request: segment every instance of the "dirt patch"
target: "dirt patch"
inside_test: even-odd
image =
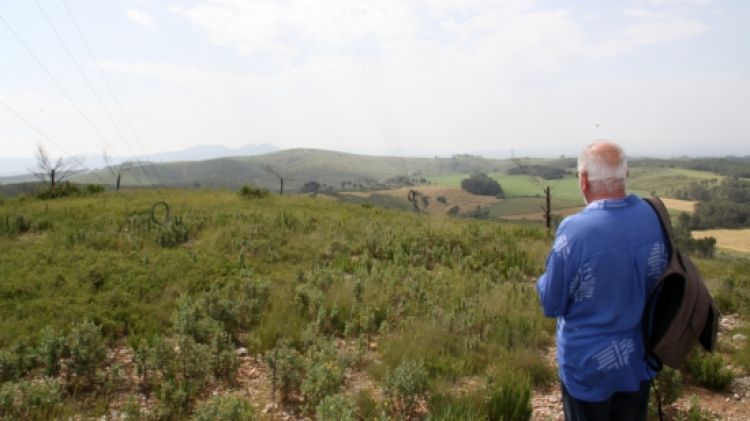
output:
[[[693,213],[695,209],[695,207],[698,202],[685,200],[673,199],[665,198],[661,198],[662,201],[668,209],[670,209],[684,212]]]
[[[748,253],[750,253],[750,229],[716,229],[712,230],[691,231],[693,238],[713,237],[717,239],[717,247],[726,249]]]

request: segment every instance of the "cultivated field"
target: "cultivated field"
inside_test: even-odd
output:
[[[693,238],[715,237],[717,241],[717,247],[746,253],[750,253],[750,229],[715,229],[711,230],[700,230],[692,231]]]
[[[695,205],[699,202],[685,200],[673,199],[662,197],[660,198],[668,209],[684,212],[693,213],[695,209]]]

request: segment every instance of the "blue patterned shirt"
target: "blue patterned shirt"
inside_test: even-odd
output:
[[[605,400],[618,391],[626,392],[637,391],[641,381],[651,379],[654,374],[646,364],[640,323],[647,296],[668,264],[669,251],[657,215],[648,203],[633,194],[621,199],[606,199],[593,202],[580,212],[565,219],[559,227],[553,247],[547,259],[545,272],[537,282],[537,289],[545,316],[557,318],[557,340],[559,373],[561,380],[571,395],[580,400],[596,402]]]

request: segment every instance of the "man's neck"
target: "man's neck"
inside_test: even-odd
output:
[[[612,193],[592,194],[587,198],[589,204],[598,200],[615,199],[621,199],[626,197],[626,192],[623,190]]]

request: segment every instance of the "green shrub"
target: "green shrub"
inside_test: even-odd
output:
[[[175,219],[159,226],[159,229],[157,239],[157,244],[163,248],[172,248],[187,242],[189,238],[189,231],[187,225],[184,224],[181,219],[175,218]]]
[[[732,276],[724,277],[718,282],[718,286],[713,293],[717,305],[722,313],[726,314],[738,312],[746,312],[750,307],[750,285],[743,278]]]
[[[280,392],[280,398],[282,402],[286,400],[291,392],[298,391],[302,380],[304,364],[302,357],[291,345],[288,341],[282,340],[274,349],[266,353],[265,359],[271,370],[272,392],[272,399],[275,399],[276,390]]]
[[[391,404],[391,409],[397,414],[404,416],[412,413],[419,398],[427,391],[428,381],[427,371],[422,360],[416,360],[406,359],[401,361],[397,368],[389,373],[386,379],[385,389],[385,393]]]
[[[270,193],[268,190],[260,187],[251,186],[247,185],[243,185],[238,192],[240,196],[245,198],[252,199],[263,198],[269,195]]]
[[[89,321],[85,321],[74,326],[67,339],[67,344],[70,354],[70,360],[68,366],[70,382],[76,387],[88,387],[94,384],[96,377],[96,371],[100,366],[106,357],[106,347],[99,327]]]
[[[190,402],[195,393],[191,384],[185,382],[181,382],[173,379],[168,379],[160,384],[156,391],[155,395],[159,402],[157,409],[158,418],[163,419],[182,419],[187,413]]]
[[[702,386],[717,391],[723,391],[727,389],[733,380],[733,372],[727,368],[722,358],[718,354],[708,353],[702,350],[696,350],[691,353],[686,362],[686,368],[696,382]]]
[[[230,380],[234,380],[234,376],[239,366],[239,361],[236,356],[234,344],[229,334],[216,325],[210,337],[209,345],[210,359],[210,366],[215,377]]]
[[[16,412],[16,406],[15,404],[17,399],[20,394],[20,390],[19,385],[13,382],[8,381],[0,383],[0,419],[10,419],[12,415]]]
[[[339,394],[328,396],[321,400],[315,411],[317,420],[322,421],[352,421],[357,420],[355,406],[345,395]]]
[[[301,392],[305,395],[307,404],[310,408],[314,408],[326,397],[334,394],[338,392],[343,382],[343,372],[335,360],[322,360],[313,360],[308,363],[304,379],[301,384]]]
[[[62,393],[60,382],[56,379],[45,378],[41,380],[26,381],[22,381],[18,383],[5,383],[0,386],[0,417],[11,419],[49,419],[54,417],[55,412],[60,406],[62,402]]]
[[[487,412],[489,420],[518,421],[530,419],[532,414],[531,399],[531,393],[532,391],[530,379],[525,375],[514,372],[509,372],[502,375],[500,378],[488,385]]]
[[[148,348],[148,357],[146,365],[149,374],[150,382],[149,386],[155,388],[155,394],[159,402],[158,412],[161,418],[178,418],[183,416],[189,408],[190,403],[197,397],[208,381],[211,371],[211,353],[208,345],[197,343],[192,337],[185,335],[180,335],[174,338],[157,337]]]
[[[208,361],[214,375],[220,378],[232,379],[239,365],[235,352],[234,344],[231,337],[222,327],[222,323],[210,317],[206,311],[205,299],[195,304],[191,298],[184,296],[180,301],[178,307],[172,317],[174,328],[178,336],[189,337],[198,344],[207,346],[210,355]],[[219,311],[214,308],[215,313]]]
[[[59,375],[60,371],[60,361],[63,355],[65,344],[65,338],[57,333],[51,326],[48,326],[41,331],[39,345],[37,350],[39,362],[44,368],[44,372],[46,376],[55,377]]]
[[[484,400],[481,396],[476,396],[472,394],[465,396],[454,397],[443,394],[437,394],[431,397],[429,404],[430,412],[429,421],[465,421],[482,420],[487,419],[486,406]]]
[[[657,389],[664,406],[674,403],[682,394],[683,390],[683,380],[681,372],[678,370],[672,369],[668,367],[664,367],[655,379]]]
[[[13,236],[24,233],[28,232],[31,228],[31,221],[21,214],[17,214],[14,218],[9,215],[6,215],[0,219],[0,233],[9,236]]]
[[[85,193],[89,194],[93,194],[100,193],[104,192],[105,190],[104,186],[100,184],[87,184],[85,188]]]
[[[238,395],[224,395],[213,397],[206,401],[199,403],[192,418],[196,421],[246,421],[255,419],[255,410],[247,399]]]
[[[75,195],[79,195],[81,192],[78,186],[68,181],[57,183],[53,186],[46,186],[42,188],[40,192],[37,193],[37,197],[40,199],[46,199],[44,200],[60,198]]]
[[[9,350],[3,348],[0,352],[0,382],[5,382],[14,381],[20,378],[21,372],[17,359],[16,355]]]

